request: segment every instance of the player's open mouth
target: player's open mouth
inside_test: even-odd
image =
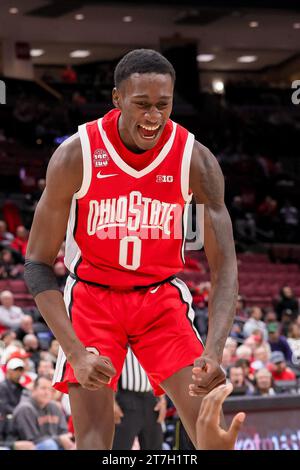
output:
[[[161,126],[162,125],[150,126],[138,125],[138,130],[139,134],[143,139],[152,140],[156,138],[160,130]]]

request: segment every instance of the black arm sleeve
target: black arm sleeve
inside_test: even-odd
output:
[[[56,290],[60,291],[54,272],[52,267],[44,263],[33,261],[26,259],[24,266],[24,279],[27,285],[29,291],[33,297],[44,291],[51,290]]]

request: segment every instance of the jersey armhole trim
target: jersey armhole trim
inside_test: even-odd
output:
[[[194,144],[195,138],[193,134],[192,133],[188,133],[188,135],[185,146],[182,159],[181,172],[181,190],[184,201],[188,201],[191,197],[191,195],[189,191],[189,183],[190,163]]]
[[[81,124],[78,128],[79,135],[82,149],[83,167],[83,175],[82,184],[79,190],[75,194],[75,198],[78,199],[83,198],[87,193],[90,186],[92,174],[92,163],[90,143],[87,131],[86,124]]]

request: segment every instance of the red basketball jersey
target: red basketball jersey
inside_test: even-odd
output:
[[[147,285],[161,281],[177,273],[182,270],[184,261],[183,254],[188,205],[192,197],[189,187],[189,169],[194,140],[194,136],[184,128],[172,121],[168,122],[169,133],[147,166],[140,170],[136,170],[125,161],[116,149],[118,143],[109,139],[103,125],[104,118],[78,126],[83,156],[83,179],[81,188],[73,197],[67,231],[65,263],[70,272],[82,280],[114,286],[129,286]],[[106,125],[117,125],[117,119],[110,123],[106,121]],[[144,158],[141,154],[136,158]]]

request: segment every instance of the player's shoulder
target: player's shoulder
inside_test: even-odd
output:
[[[80,167],[82,163],[82,150],[80,138],[79,133],[77,132],[66,139],[56,150],[53,155],[51,159],[50,164],[54,167],[61,170],[69,170]]]
[[[52,156],[48,165],[46,179],[47,183],[46,187],[50,190],[50,189],[56,193],[70,194],[74,194],[82,184],[83,170],[82,152],[80,138],[77,132],[64,141],[56,150]]]
[[[210,150],[210,149],[195,139],[192,152],[191,162],[191,166],[195,166],[199,169],[205,170],[206,169],[212,169],[219,165],[216,158]]]

